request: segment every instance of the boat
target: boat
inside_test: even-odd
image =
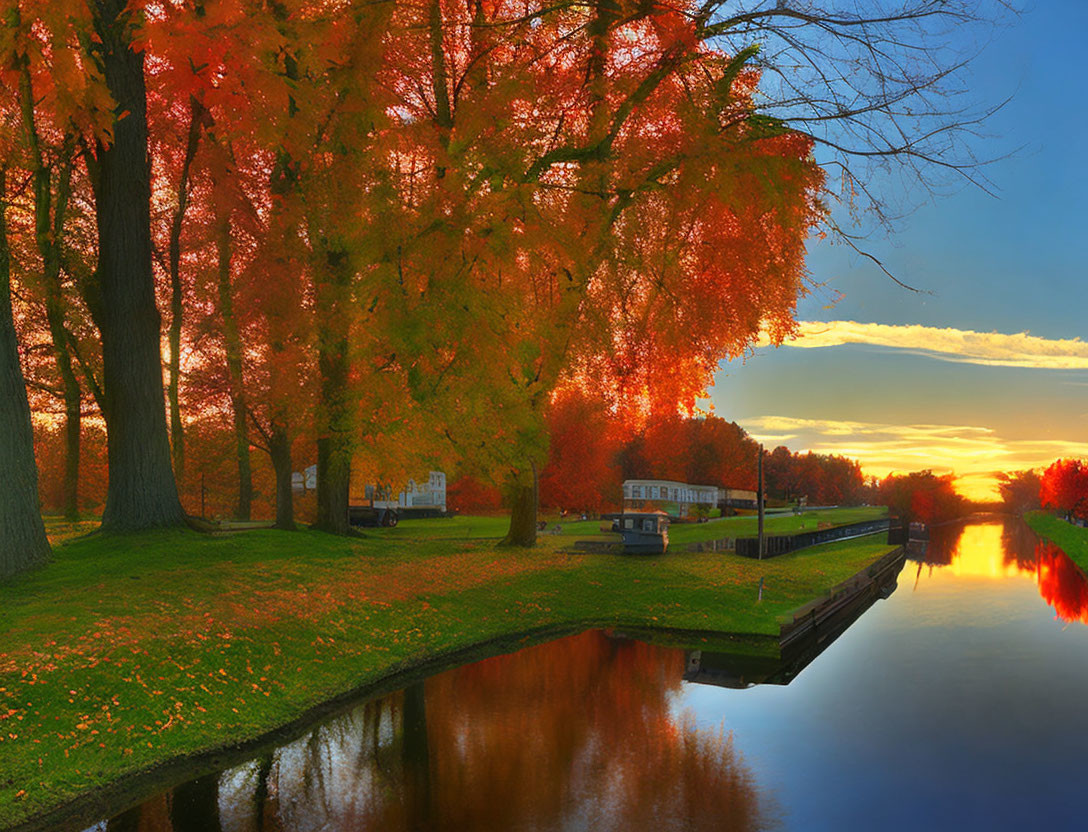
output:
[[[667,550],[669,518],[667,514],[661,511],[650,512],[624,512],[615,519],[613,526],[615,531],[621,534],[623,541],[623,553],[628,554],[663,554]]]

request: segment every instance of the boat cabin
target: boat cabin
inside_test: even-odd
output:
[[[615,519],[614,527],[623,537],[624,553],[641,554],[662,554],[667,550],[669,520],[668,515],[660,511],[652,512],[625,512]]]

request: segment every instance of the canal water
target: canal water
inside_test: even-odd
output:
[[[96,826],[93,830],[310,831],[439,829],[446,830],[922,830],[1084,828],[1088,763],[1088,585],[1060,550],[1038,542],[1022,523],[997,519],[936,530],[928,548],[908,560],[890,597],[873,606],[786,685],[762,684],[744,688],[744,673],[694,674],[692,668],[731,660],[592,631],[435,675],[400,692],[361,704],[296,741],[239,766],[177,787]]]

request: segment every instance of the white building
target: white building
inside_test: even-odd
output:
[[[427,481],[417,482],[410,478],[404,489],[397,494],[393,492],[391,487],[376,487],[372,485],[365,485],[365,501],[375,507],[406,509],[436,509],[444,513],[447,505],[446,491],[447,487],[446,475],[439,471],[430,471]],[[292,486],[295,493],[317,490],[317,465],[310,465],[301,472],[293,472],[292,477]],[[358,493],[354,491],[354,498],[358,500]]]
[[[437,509],[446,512],[446,476],[443,472],[435,471],[430,471],[428,481],[417,483],[414,479],[409,479],[407,486],[397,497],[397,508],[420,508]]]
[[[292,472],[292,490],[296,493],[301,493],[307,491],[315,491],[317,487],[317,466],[314,464],[307,467],[301,472]]]
[[[664,480],[634,479],[623,482],[624,507],[643,508],[650,502],[657,505],[668,503],[677,505],[677,513],[681,516],[687,515],[695,506],[702,505],[715,508],[719,501],[719,490],[716,486],[696,485]]]

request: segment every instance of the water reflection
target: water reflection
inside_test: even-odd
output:
[[[1036,545],[1037,581],[1041,595],[1055,611],[1058,618],[1067,622],[1078,622],[1088,625],[1088,583],[1083,572],[1077,566],[1058,546],[1049,542],[1041,542]]]
[[[932,575],[934,567],[946,567],[947,576],[985,578],[997,580],[1018,577],[1036,582],[1040,595],[1062,621],[1088,624],[1088,582],[1083,571],[1055,544],[1039,540],[1027,524],[1018,519],[1006,518],[966,524],[960,523],[932,529],[929,544],[921,552],[911,554],[917,559],[914,578],[915,586],[924,569]]]
[[[1020,521],[995,519],[933,529],[926,550],[898,576],[900,589],[846,631],[830,629],[796,651],[737,650],[726,640],[684,652],[671,639],[654,644],[591,632],[454,670],[361,705],[294,742],[236,768],[180,786],[96,827],[125,832],[343,830],[763,829],[784,824],[798,830],[1081,828],[1082,738],[1088,733],[1088,712],[1081,707],[1088,682],[1088,639],[1074,627],[1064,634],[1043,602],[1063,621],[1088,622],[1088,582],[1062,551],[1039,541]]]
[[[777,813],[722,730],[696,730],[692,718],[670,708],[680,690],[684,653],[594,631],[443,673],[393,695],[364,704],[264,758],[182,786],[110,821],[109,830],[221,830],[225,832],[347,830],[595,829],[610,830],[726,829],[755,830],[775,827]]]

